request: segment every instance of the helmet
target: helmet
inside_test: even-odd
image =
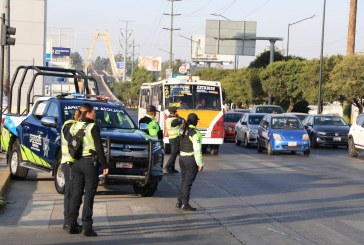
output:
[[[188,115],[187,122],[188,124],[196,126],[198,122],[199,118],[198,117],[195,113],[191,113]]]

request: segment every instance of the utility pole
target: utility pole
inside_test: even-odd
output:
[[[135,73],[134,72],[134,66],[135,56],[134,58],[135,52],[135,47],[136,47],[141,45],[135,45],[135,41],[133,38],[132,51],[132,63],[131,74]]]
[[[180,28],[173,28],[173,20],[174,16],[177,16],[181,14],[174,14],[174,7],[173,9],[174,3],[176,1],[180,1],[182,0],[167,0],[171,2],[171,12],[170,14],[164,13],[164,15],[170,15],[171,17],[171,23],[170,28],[162,28],[170,31],[170,50],[169,55],[170,53],[169,69],[173,69],[173,56],[172,58],[173,50],[173,31],[178,30],[180,30]]]
[[[126,79],[127,67],[127,51],[129,47],[128,46],[128,41],[132,33],[128,31],[128,23],[133,21],[121,21],[125,23],[125,36],[123,33],[121,29],[120,28],[120,32],[122,36],[124,39],[124,60],[123,77],[123,81],[124,83]],[[123,46],[121,43],[121,47]]]

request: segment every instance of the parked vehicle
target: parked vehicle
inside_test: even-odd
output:
[[[309,156],[310,152],[310,146],[309,137],[302,124],[300,120],[295,116],[287,114],[268,114],[263,117],[258,130],[258,140],[257,144],[258,152],[261,153],[265,147],[269,155],[280,152],[292,152],[301,151],[305,156]]]
[[[314,148],[320,145],[331,145],[335,147],[342,145],[344,146],[348,146],[348,135],[350,126],[346,124],[342,117],[335,115],[309,115],[303,122],[304,126],[308,133],[310,138],[311,143],[311,147]]]
[[[301,122],[309,115],[307,113],[293,112],[289,112],[291,113],[286,113],[289,114],[293,115],[297,117],[301,120]]]
[[[230,113],[228,112],[224,114],[224,141],[231,140],[235,139],[235,125],[244,114],[239,112]]]
[[[257,135],[259,125],[263,117],[264,117],[265,113],[247,113],[243,115],[243,117],[236,123],[235,128],[235,145],[239,145],[243,142],[244,147],[249,147],[252,145],[256,145],[257,143]]]
[[[357,157],[359,152],[360,151],[364,151],[364,114],[359,114],[361,115],[358,115],[354,123],[351,125],[348,136],[348,148],[349,156],[352,157]]]
[[[255,105],[251,108],[250,112],[255,113],[273,113],[277,114],[284,113],[284,111],[281,106],[275,105]]]
[[[247,113],[251,111],[248,109],[232,109],[227,112],[231,113],[235,113],[233,112],[240,113]]]

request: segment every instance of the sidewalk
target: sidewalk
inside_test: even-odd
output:
[[[5,153],[1,153],[0,151],[0,197],[3,197],[6,193],[8,185],[10,181],[10,172],[8,167],[6,163],[6,157]]]

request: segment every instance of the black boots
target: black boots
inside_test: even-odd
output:
[[[189,205],[191,204],[184,204],[186,205],[182,205],[181,208],[182,211],[196,211],[197,209],[191,206]]]
[[[93,230],[92,229],[90,230],[84,231],[83,235],[89,237],[96,237],[97,235],[97,233]]]
[[[176,205],[175,204],[176,208],[181,208],[182,206],[182,201],[179,199],[178,198]]]

